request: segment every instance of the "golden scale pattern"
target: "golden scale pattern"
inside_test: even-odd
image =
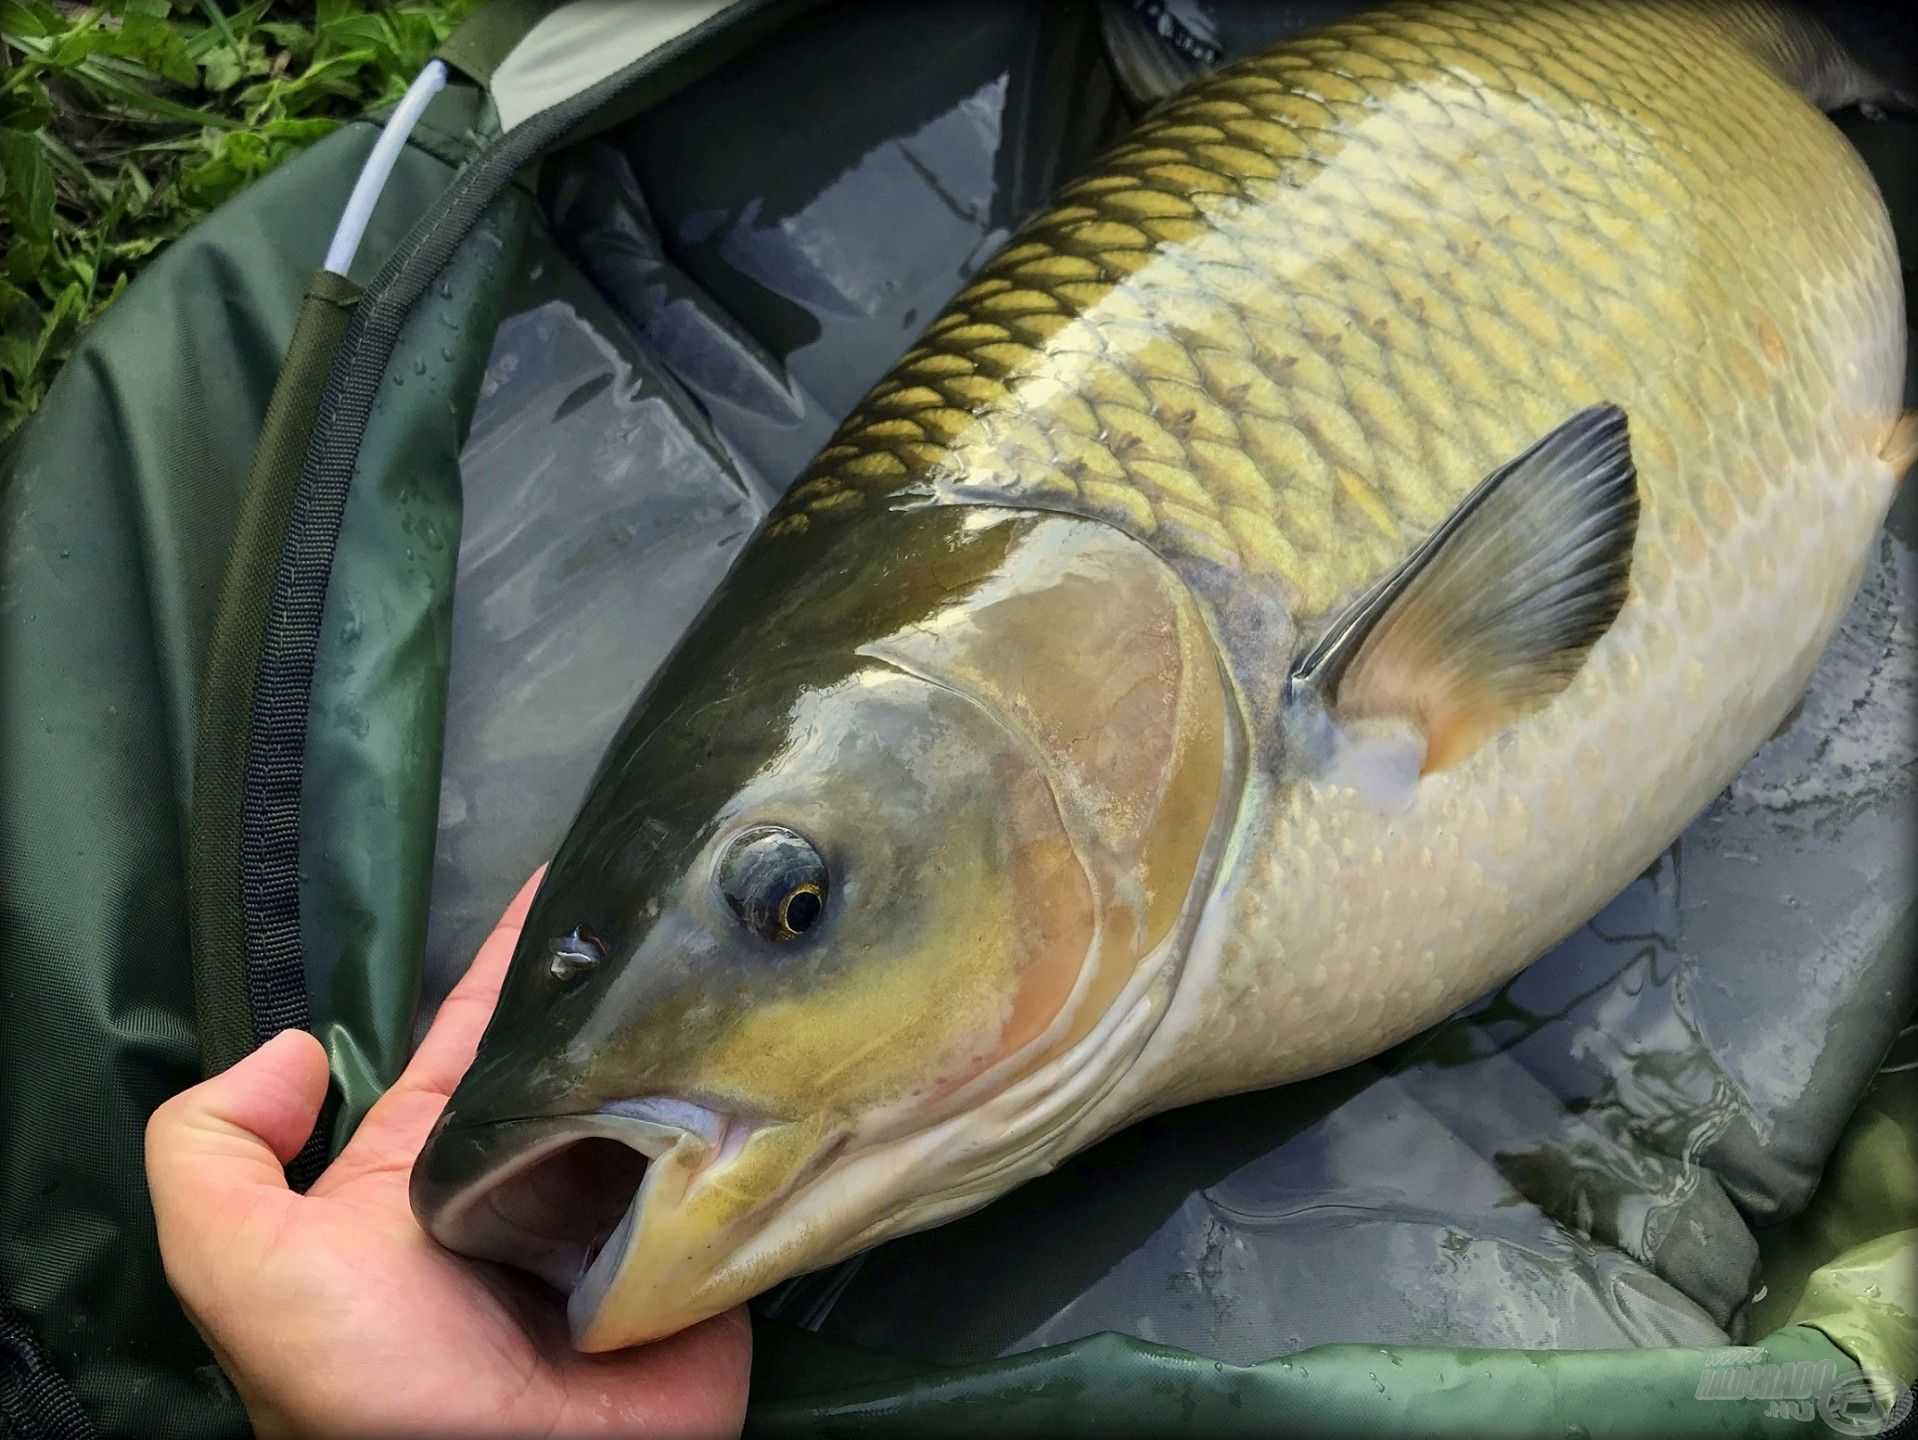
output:
[[[906,492],[1065,510],[1106,519],[1143,539],[1190,575],[1263,579],[1307,623],[1388,566],[1486,471],[1588,402],[1627,400],[1648,505],[1635,584],[1648,599],[1736,511],[1751,513],[1770,481],[1756,457],[1809,426],[1796,407],[1838,385],[1799,287],[1830,297],[1824,324],[1867,326],[1892,270],[1870,244],[1813,256],[1794,217],[1797,197],[1817,193],[1858,213],[1820,218],[1820,229],[1873,235],[1874,188],[1824,179],[1849,151],[1804,122],[1777,129],[1766,117],[1797,100],[1730,48],[1721,25],[1763,30],[1761,12],[1720,8],[1714,21],[1668,7],[1489,1],[1399,8],[1353,19],[1230,67],[1164,105],[998,253],[860,406],[789,492],[768,533],[799,535],[826,517]]]

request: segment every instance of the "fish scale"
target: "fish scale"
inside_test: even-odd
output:
[[[1209,983],[1185,983],[1138,1074],[1153,1076],[1086,1122],[1093,1131],[1182,1098],[1310,1073],[1389,1043],[1511,972],[1632,877],[1778,721],[1851,592],[1891,481],[1875,450],[1895,419],[1902,364],[1900,281],[1881,198],[1848,143],[1776,71],[1817,88],[1841,69],[1821,35],[1768,6],[1446,3],[1369,13],[1229,67],[1163,106],[990,262],[840,429],[771,519],[771,533],[799,537],[824,518],[907,496],[1061,509],[1110,522],[1155,548],[1208,600],[1253,726],[1272,687],[1253,674],[1394,563],[1486,473],[1584,404],[1610,399],[1629,413],[1643,506],[1626,609],[1568,693],[1454,771],[1429,777],[1414,813],[1391,821],[1333,806],[1310,784],[1247,793],[1234,850],[1190,965],[1217,969]],[[1229,596],[1250,585],[1278,599],[1291,634],[1239,645]],[[1197,1071],[1170,1053],[1203,1026],[1209,1062]]]
[[[1836,132],[1726,40],[1806,46],[1767,10],[1443,4],[1362,17],[1230,68],[1165,106],[981,271],[798,481],[775,525],[918,486],[969,499],[1039,500],[1117,523],[1167,554],[1271,578],[1305,624],[1383,569],[1488,469],[1589,397],[1632,398],[1654,544],[1680,506],[1705,506],[1714,467],[1745,501],[1774,480],[1736,458],[1779,443],[1807,408],[1775,393],[1772,416],[1749,414],[1783,363],[1800,395],[1836,381],[1828,366],[1805,373],[1847,325],[1884,330],[1885,299],[1897,286],[1880,200]],[[1681,447],[1710,453],[1718,466],[1671,465]],[[1793,198],[1813,192],[1824,213],[1799,215]],[[1648,391],[1668,374],[1679,383],[1664,404]]]

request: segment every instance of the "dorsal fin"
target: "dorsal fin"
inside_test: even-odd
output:
[[[1421,774],[1457,761],[1498,730],[1563,689],[1624,603],[1638,514],[1636,479],[1623,410],[1605,403],[1582,411],[1489,475],[1403,561],[1332,621],[1291,673],[1293,703],[1318,699],[1338,722],[1380,717],[1410,722],[1425,739]]]

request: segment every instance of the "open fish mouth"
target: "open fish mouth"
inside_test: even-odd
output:
[[[412,1180],[412,1207],[431,1236],[449,1250],[525,1270],[565,1297],[568,1323],[576,1342],[587,1333],[628,1260],[646,1207],[678,1198],[660,1196],[663,1184],[679,1192],[703,1170],[734,1155],[757,1128],[756,1122],[675,1097],[645,1097],[614,1101],[582,1114],[464,1124],[451,1114],[431,1138]]]

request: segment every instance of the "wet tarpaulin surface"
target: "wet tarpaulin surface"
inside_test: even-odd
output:
[[[770,1312],[870,1346],[951,1362],[997,1355],[1110,1329],[1241,1362],[1335,1340],[1552,1348],[1710,1344],[1743,1337],[1748,1300],[1761,1291],[1756,1230],[1803,1205],[1830,1145],[1913,999],[1905,960],[1913,917],[1912,530],[1896,521],[1802,711],[1665,857],[1578,934],[1494,995],[1388,1055],[1302,1085],[1195,1106],[1133,1127],[970,1218],[896,1242],[775,1293]],[[1090,11],[983,4],[959,41],[934,5],[828,6],[621,132],[600,136],[550,166],[542,191],[551,233],[531,247],[465,454],[465,502],[428,975],[430,1008],[523,877],[555,847],[613,729],[771,501],[859,396],[1004,237],[1125,123]],[[1227,9],[1209,16],[1223,45],[1269,38]]]

